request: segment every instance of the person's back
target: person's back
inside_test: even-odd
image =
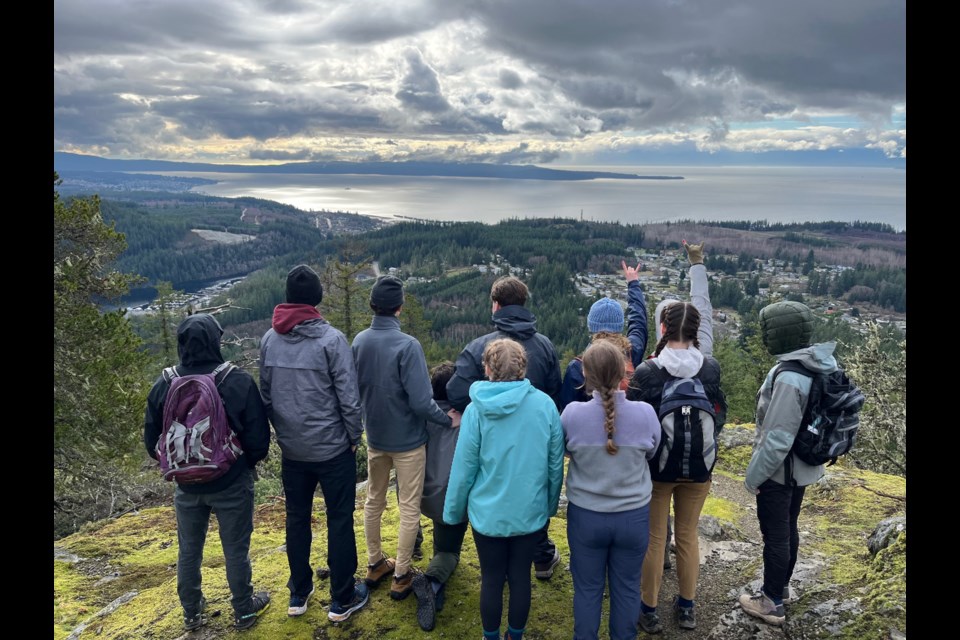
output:
[[[353,529],[356,489],[356,448],[363,434],[354,358],[344,335],[326,322],[316,308],[322,300],[323,292],[319,277],[309,266],[299,265],[288,273],[286,281],[286,302],[275,307],[272,325],[261,340],[260,359],[261,390],[282,454],[281,462],[286,514],[286,548],[290,570],[288,615],[299,616],[306,612],[309,598],[314,593],[313,570],[309,562],[312,537],[312,505],[317,486],[321,486],[326,506],[331,603],[328,617],[335,621],[342,621],[368,602],[366,586],[355,584],[353,575],[357,567],[356,544]]]
[[[484,638],[498,638],[502,615],[503,590],[505,579],[510,585],[507,638],[522,638],[530,607],[530,568],[543,528],[557,509],[563,474],[563,434],[558,413],[552,399],[532,386],[524,376],[527,360],[523,347],[515,341],[504,338],[491,341],[484,350],[482,359],[487,380],[477,382],[470,387],[471,401],[463,415],[443,512],[444,521],[449,524],[460,523],[469,515],[481,568],[481,617]]]
[[[380,276],[370,291],[370,306],[374,313],[370,328],[359,333],[353,341],[352,350],[356,362],[367,441],[367,463],[368,475],[367,496],[364,506],[364,526],[368,557],[366,584],[372,588],[393,573],[390,597],[399,601],[412,593],[414,573],[412,557],[420,521],[420,504],[423,486],[427,436],[426,420],[449,428],[453,420],[434,402],[423,349],[415,338],[400,331],[400,316],[405,298],[402,281],[392,276]],[[395,469],[400,516],[396,559],[388,558],[382,548],[381,525],[391,471]]]
[[[218,378],[218,389],[229,426],[234,432],[243,452],[221,477],[198,484],[177,484],[174,494],[174,505],[177,516],[178,538],[177,586],[179,598],[184,611],[184,626],[190,632],[206,623],[204,612],[206,601],[201,588],[201,568],[205,539],[211,512],[216,513],[226,562],[225,566],[237,628],[251,627],[271,600],[266,592],[254,593],[249,552],[250,537],[253,530],[254,470],[256,463],[266,457],[269,445],[269,428],[266,412],[253,376],[240,369],[232,367],[226,375]],[[222,329],[214,317],[208,314],[195,314],[183,320],[176,331],[180,362],[175,368],[176,377],[212,373],[224,363],[220,348]],[[162,436],[164,410],[171,382],[162,374],[155,383],[148,396],[144,425],[144,443],[151,457],[157,458],[157,444]]]
[[[754,595],[740,594],[739,603],[746,613],[778,626],[785,622],[784,604],[790,601],[789,583],[798,557],[799,535],[798,522],[806,487],[816,482],[824,473],[823,465],[809,465],[793,452],[793,444],[802,422],[811,387],[811,377],[794,371],[776,372],[782,362],[797,362],[813,373],[830,373],[837,370],[834,342],[811,344],[814,322],[813,312],[800,302],[783,301],[765,306],[759,313],[761,338],[769,353],[779,361],[768,373],[758,393],[756,436],[744,483],[747,490],[756,495],[756,511],[763,538],[763,580],[761,590]]]
[[[660,441],[660,422],[648,403],[625,400],[625,392],[618,390],[625,368],[622,351],[609,343],[601,341],[593,344],[584,352],[583,365],[588,384],[593,390],[591,401],[570,403],[561,415],[569,461],[567,477],[567,527],[574,587],[574,636],[580,638],[596,638],[600,624],[604,585],[609,584],[609,632],[611,640],[635,640],[641,605],[638,586],[648,543],[649,511],[652,489],[648,460],[652,459]]]
[[[526,351],[528,366],[526,376],[534,387],[558,402],[561,384],[559,357],[550,339],[537,331],[535,317],[525,306],[528,295],[527,286],[515,277],[505,277],[497,280],[490,291],[493,308],[492,322],[497,329],[472,341],[460,352],[456,361],[456,371],[447,386],[448,399],[453,407],[462,412],[470,401],[469,390],[472,382],[485,379],[482,362],[482,355],[487,343],[499,338],[510,338],[520,343]]]
[[[492,320],[497,330],[474,340],[465,347],[457,357],[454,374],[447,385],[448,398],[454,409],[462,412],[471,401],[470,390],[474,382],[487,379],[482,361],[485,348],[494,340],[507,338],[519,343],[524,348],[527,365],[526,377],[534,387],[552,399],[559,412],[561,388],[562,384],[559,357],[553,344],[548,338],[536,331],[536,318],[525,306],[529,293],[525,284],[516,277],[506,276],[496,280],[491,287]],[[560,554],[549,535],[549,519],[538,534],[537,549],[534,561],[536,578],[543,580],[551,578],[560,561]]]

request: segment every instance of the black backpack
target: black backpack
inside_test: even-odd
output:
[[[865,397],[855,383],[851,381],[843,369],[838,367],[834,372],[828,374],[812,372],[797,361],[780,362],[775,372],[772,383],[782,371],[791,371],[804,375],[812,379],[810,390],[799,431],[791,449],[799,459],[810,465],[834,464],[838,457],[848,453],[854,446],[859,423],[859,413],[865,401]]]
[[[646,362],[643,366],[656,366],[663,382],[658,413],[661,424],[661,440],[655,455],[650,461],[652,479],[663,482],[687,481],[704,482],[709,479],[717,459],[717,437],[723,424],[717,420],[717,404],[708,398],[703,383],[698,377],[686,378],[676,378],[664,369]]]

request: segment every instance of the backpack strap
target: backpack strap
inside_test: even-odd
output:
[[[216,367],[212,373],[214,377],[216,385],[218,388],[225,378],[237,367],[229,361],[226,361]]]

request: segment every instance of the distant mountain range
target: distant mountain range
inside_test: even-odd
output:
[[[54,169],[61,174],[69,172],[197,172],[291,174],[362,174],[420,176],[478,177],[510,179],[545,180],[639,179],[678,180],[683,176],[647,175],[601,171],[549,169],[533,165],[511,165],[480,163],[406,162],[302,162],[273,165],[251,165],[217,164],[152,160],[119,160],[62,152],[54,152]]]

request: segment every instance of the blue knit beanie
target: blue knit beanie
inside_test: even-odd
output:
[[[601,298],[594,303],[591,307],[587,319],[589,331],[595,333],[603,331],[615,333],[622,332],[624,325],[624,314],[620,303],[609,298]]]

